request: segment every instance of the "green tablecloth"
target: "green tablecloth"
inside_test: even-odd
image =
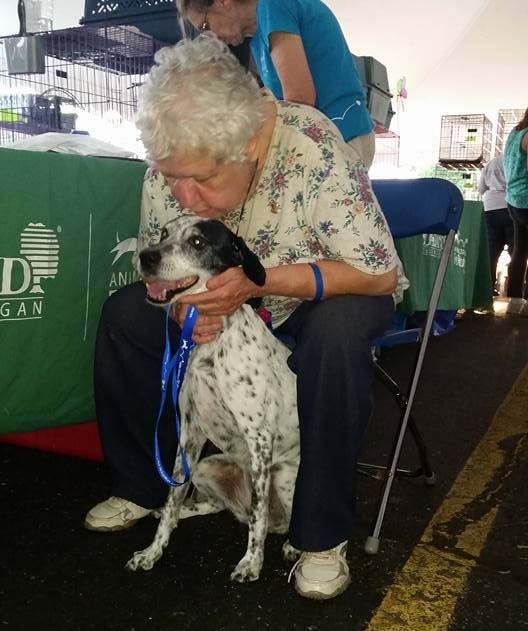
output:
[[[93,420],[92,368],[95,333],[102,303],[109,294],[136,278],[131,261],[137,235],[142,179],[146,164],[139,162],[0,149],[0,215],[3,221],[0,236],[0,342],[1,354],[0,377],[0,434]]]
[[[465,201],[461,221],[448,267],[438,307],[444,310],[455,310],[463,308],[491,307],[493,300],[486,226],[483,207],[481,202]],[[396,245],[411,285],[405,293],[403,302],[398,309],[407,314],[426,310],[445,238],[437,235],[423,235],[397,240]]]
[[[19,432],[92,420],[95,415],[92,390],[92,368],[95,333],[101,307],[107,295],[136,278],[131,262],[137,232],[142,182],[145,165],[139,162],[0,149],[0,212],[2,220],[0,235],[0,346],[2,350],[0,369],[0,433]],[[481,204],[467,201],[439,309],[484,306],[491,302],[491,284],[484,218]],[[413,286],[407,291],[402,308],[408,313],[425,309],[440,250],[439,237],[420,237],[398,241],[397,247]]]

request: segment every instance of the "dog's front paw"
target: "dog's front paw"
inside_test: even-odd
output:
[[[285,561],[292,562],[296,561],[300,555],[301,551],[295,548],[287,540],[282,547],[282,556]]]
[[[126,564],[125,568],[128,570],[135,571],[139,569],[148,570],[152,569],[157,559],[152,554],[148,554],[146,550],[135,552],[133,556]]]
[[[231,580],[239,582],[250,582],[258,580],[262,566],[262,560],[259,561],[257,558],[246,558],[245,555],[239,562],[233,571],[230,576]]]

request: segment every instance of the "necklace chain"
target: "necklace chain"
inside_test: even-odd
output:
[[[240,226],[242,219],[244,215],[246,203],[248,199],[251,189],[255,180],[258,167],[258,161],[257,159],[245,196],[239,214],[236,231],[236,236],[238,236]]]

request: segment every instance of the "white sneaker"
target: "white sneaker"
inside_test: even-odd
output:
[[[122,530],[131,527],[139,520],[153,512],[153,510],[144,508],[130,501],[120,498],[112,496],[92,508],[87,514],[85,518],[84,525],[87,529],[97,531],[106,532]]]
[[[346,558],[347,542],[345,541],[332,549],[319,552],[304,552],[291,570],[288,581],[294,573],[296,591],[303,597],[314,599],[331,599],[343,593],[350,583],[350,573]]]
[[[528,301],[521,298],[510,298],[507,306],[506,313],[510,315],[515,315],[528,316]]]

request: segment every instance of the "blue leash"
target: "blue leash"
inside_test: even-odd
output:
[[[192,339],[192,334],[195,323],[198,316],[198,312],[193,305],[189,305],[181,333],[177,350],[175,354],[171,357],[171,345],[169,335],[169,327],[170,313],[172,305],[168,305],[166,309],[165,346],[161,374],[161,401],[155,428],[154,446],[156,467],[160,476],[166,484],[176,487],[186,484],[190,478],[190,469],[185,452],[180,443],[181,425],[178,410],[178,402],[179,394],[184,378],[190,353],[195,345]],[[171,388],[171,394],[175,415],[175,423],[177,442],[177,448],[176,459],[180,453],[184,475],[184,480],[180,482],[173,479],[167,472],[164,467],[161,459],[159,447],[158,432],[159,423],[165,406],[166,398],[169,387],[169,379]]]

